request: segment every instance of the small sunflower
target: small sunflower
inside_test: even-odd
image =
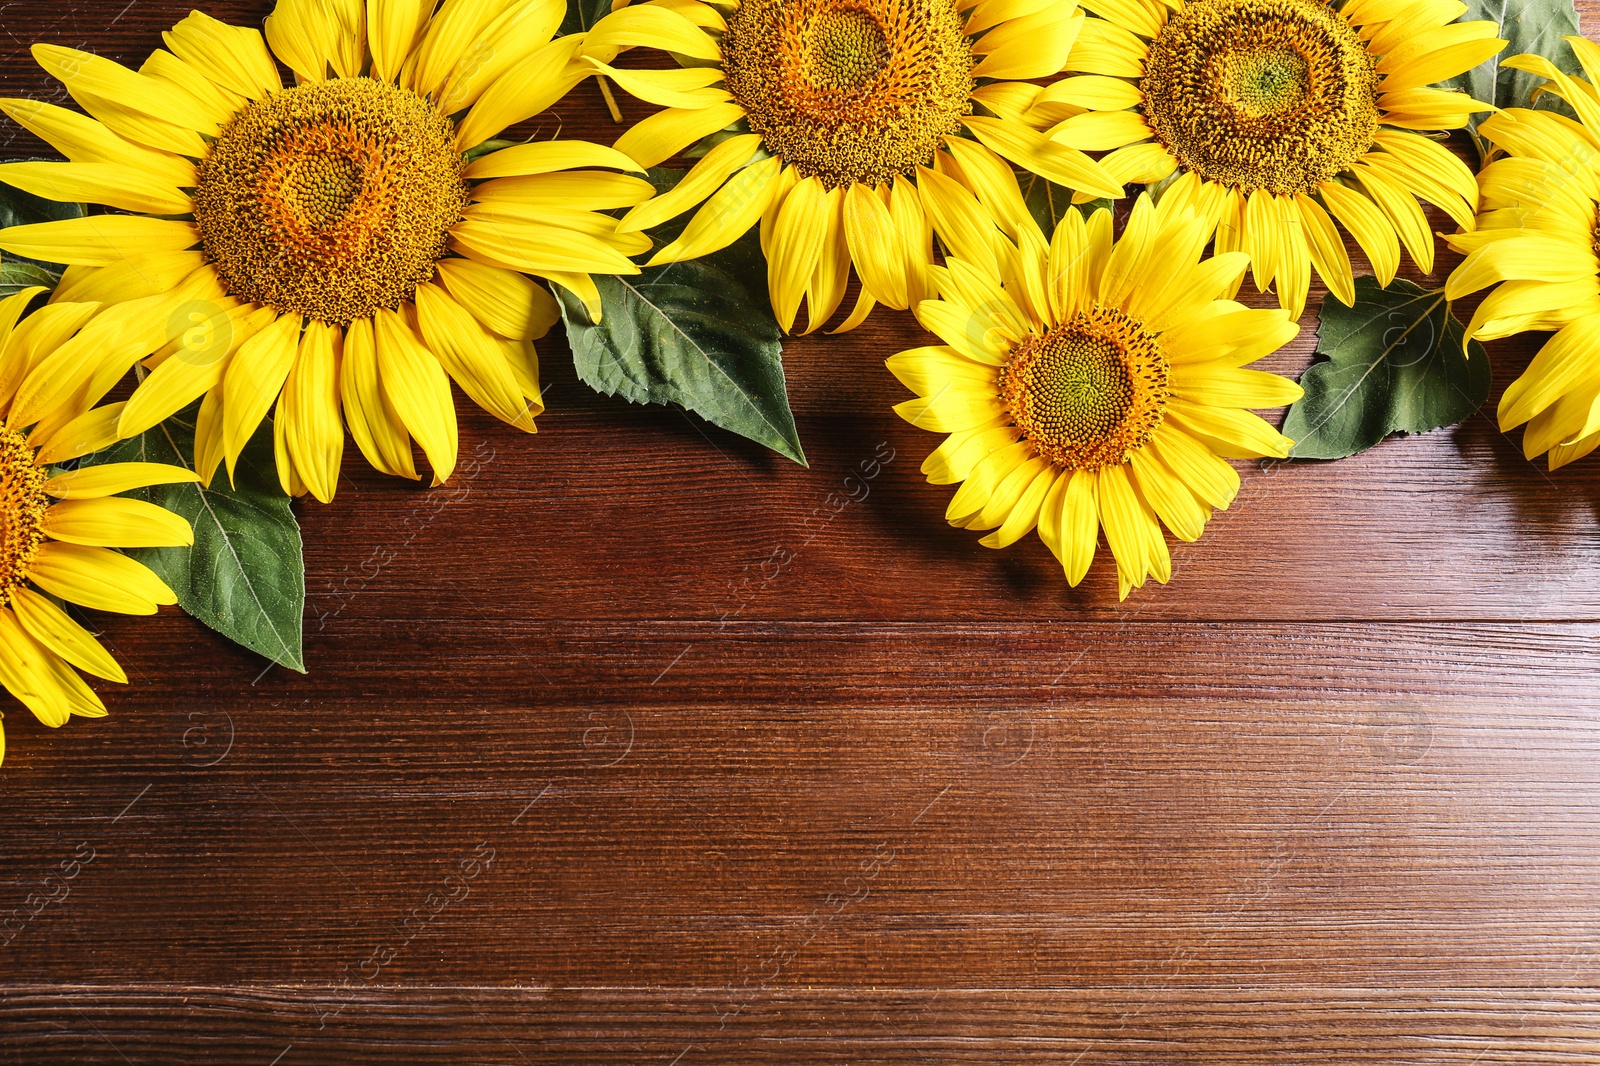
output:
[[[1047,247],[1037,228],[1025,227],[1003,278],[954,256],[933,270],[941,296],[916,307],[916,316],[946,343],[902,352],[886,361],[891,371],[920,398],[897,404],[895,411],[917,427],[951,434],[921,466],[932,484],[962,483],[946,511],[953,526],[995,530],[980,543],[1003,548],[1036,528],[1075,586],[1088,571],[1101,527],[1115,559],[1121,598],[1151,575],[1164,584],[1172,571],[1162,523],[1181,541],[1197,540],[1214,508],[1227,508],[1239,490],[1239,475],[1222,457],[1285,457],[1291,442],[1246,408],[1279,407],[1300,398],[1300,386],[1275,374],[1244,368],[1296,336],[1299,328],[1284,309],[1249,309],[1227,298],[1249,263],[1244,253],[1226,252],[1201,261],[1211,221],[1187,208],[1140,195],[1121,239],[1113,242],[1110,211],[1100,210],[1086,221],[1077,210],[1067,211]]]
[[[843,300],[852,264],[862,281],[862,295],[840,331],[858,325],[876,303],[903,309],[930,295],[931,233],[950,241],[961,197],[976,193],[1008,232],[1029,215],[1010,175],[1012,163],[1057,183],[1098,196],[1121,196],[1121,186],[1085,154],[1052,141],[1015,117],[1042,89],[1025,81],[1059,74],[1084,19],[1073,3],[935,0],[741,0],[727,17],[699,0],[655,0],[608,14],[588,33],[583,50],[596,68],[636,97],[665,108],[631,128],[615,145],[643,166],[653,166],[706,138],[710,147],[674,189],[632,210],[621,222],[622,232],[644,231],[703,204],[678,238],[655,254],[652,264],[695,258],[729,245],[759,221],[773,309],[787,331],[805,301],[811,330],[828,320]],[[607,64],[623,49],[642,46],[664,49],[688,65],[676,70],[616,69]]]
[[[1523,449],[1529,460],[1546,453],[1552,470],[1591,453],[1600,443],[1600,228],[1596,218],[1600,195],[1600,139],[1600,48],[1582,37],[1566,37],[1589,80],[1567,76],[1545,58],[1526,54],[1507,60],[1504,65],[1548,79],[1543,88],[1571,104],[1578,122],[1550,112],[1516,108],[1493,115],[1478,127],[1497,155],[1479,174],[1481,201],[1476,230],[1448,238],[1449,245],[1467,256],[1447,280],[1446,295],[1451,300],[1499,283],[1480,305],[1466,329],[1465,339],[1492,340],[1528,330],[1555,331],[1520,377],[1507,388],[1499,402],[1498,419],[1503,432],[1524,424]]]
[[[381,471],[416,478],[411,442],[418,442],[439,483],[455,468],[458,434],[450,379],[485,410],[530,433],[542,408],[533,344],[558,317],[553,297],[526,275],[543,277],[575,292],[600,315],[592,273],[636,273],[628,257],[650,247],[641,235],[618,235],[606,210],[638,204],[654,193],[648,181],[609,171],[640,169],[621,152],[584,142],[555,140],[481,151],[498,131],[543,111],[586,75],[575,37],[554,39],[564,8],[551,0],[448,0],[443,4],[281,0],[260,32],[191,13],[137,71],[71,48],[39,43],[32,53],[90,115],[28,100],[0,100],[0,109],[62,152],[71,162],[0,165],[0,179],[48,199],[102,204],[124,212],[0,230],[0,249],[70,266],[57,298],[111,305],[166,295],[128,326],[150,342],[122,366],[154,354],[154,372],[135,390],[118,427],[134,436],[203,396],[196,436],[207,481],[221,458],[229,468],[275,402],[278,470],[286,491],[333,499],[347,425],[361,452]],[[281,84],[278,60],[295,73],[296,85]]]
[[[1471,114],[1494,109],[1462,93],[1429,86],[1469,70],[1505,47],[1495,22],[1454,22],[1465,6],[1428,0],[1206,0],[1088,0],[1099,17],[1086,21],[1067,66],[1076,73],[1043,91],[1039,101],[1083,109],[1048,129],[1053,141],[1085,150],[1108,151],[1101,163],[1122,182],[1155,183],[1179,175],[1163,194],[1190,202],[1215,226],[1217,251],[1245,250],[1258,290],[1275,285],[1280,304],[1298,318],[1304,308],[1312,266],[1341,302],[1354,303],[1353,272],[1334,219],[1356,238],[1384,286],[1394,279],[1402,245],[1425,274],[1433,270],[1434,240],[1416,196],[1436,205],[1469,230],[1478,193],[1470,169],[1424,132],[1464,128]]]
[[[66,612],[57,600],[120,613],[153,614],[159,605],[177,603],[174,592],[148,568],[112,548],[190,546],[193,534],[187,520],[153,504],[115,495],[135,488],[199,480],[189,469],[153,463],[110,464],[54,473],[48,468],[113,443],[121,404],[82,410],[73,397],[52,392],[50,373],[34,374],[29,368],[71,366],[112,341],[104,329],[90,324],[96,304],[53,303],[22,319],[22,312],[44,289],[30,288],[0,301],[0,557],[0,683],[49,727],[63,726],[70,716],[104,717],[105,705],[72,668],[122,683],[127,676],[101,644]],[[5,753],[4,733],[0,729],[0,759]],[[22,409],[39,413],[19,418]]]

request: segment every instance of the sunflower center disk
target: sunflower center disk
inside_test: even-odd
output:
[[[1026,336],[1014,350],[999,379],[1001,397],[1018,426],[1040,455],[1062,467],[1092,469],[1121,464],[1129,453],[1147,442],[1161,423],[1168,396],[1168,365],[1154,337],[1121,311],[1097,307],[1043,333]]]
[[[34,464],[34,449],[29,446],[24,435],[14,430],[0,428],[0,606],[10,605],[13,590],[25,583],[29,565],[43,540],[42,521],[49,502],[42,488],[47,478],[46,471]]]
[[[194,210],[204,247],[231,295],[340,326],[411,299],[417,285],[433,276],[433,264],[446,253],[447,233],[466,203],[462,156],[453,149],[451,122],[416,93],[371,79],[353,78],[297,87],[248,105],[224,129],[201,165]]]
[[[1194,0],[1177,13],[1153,41],[1141,84],[1147,119],[1156,137],[1188,171],[1248,192],[1260,188],[1279,194],[1305,193],[1349,167],[1371,147],[1378,127],[1375,62],[1351,27],[1336,12],[1315,0]]]
[[[970,111],[973,58],[954,0],[745,0],[731,17],[722,44],[729,91],[748,114],[751,130],[804,177],[818,177],[828,189],[858,183],[878,186],[931,161],[945,136],[959,131],[959,118]]]

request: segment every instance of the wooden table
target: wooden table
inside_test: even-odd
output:
[[[1244,464],[1241,496],[1197,544],[1176,547],[1173,582],[1117,602],[1109,558],[1074,592],[1035,538],[998,553],[941,520],[950,489],[926,486],[916,467],[935,441],[888,410],[904,394],[881,360],[923,340],[904,316],[880,314],[856,334],[792,340],[784,354],[808,471],[679,413],[599,397],[577,381],[559,335],[542,344],[549,410],[528,438],[462,405],[463,454],[479,467],[435,492],[371,474],[352,459],[334,506],[305,506],[308,677],[270,668],[172,610],[153,620],[100,619],[133,683],[107,693],[113,716],[49,732],[8,702],[2,905],[65,858],[83,861],[69,898],[42,911],[0,954],[0,1063],[943,1063],[1569,1063],[1600,1061],[1600,535],[1600,460],[1547,476],[1485,417],[1336,463]],[[136,66],[188,3],[0,3],[0,93],[50,93],[25,49],[36,38],[90,48]],[[613,139],[592,83],[556,108],[568,134]],[[864,499],[809,525],[863,460],[890,455]],[[1492,345],[1497,395],[1534,350],[1527,341]],[[1314,317],[1272,368],[1295,374],[1311,359]],[[8,125],[0,155],[25,158],[42,147]],[[254,23],[270,6],[228,1],[212,12]]]

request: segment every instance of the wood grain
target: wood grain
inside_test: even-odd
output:
[[[1600,538],[1600,461],[1545,475],[1484,417],[1335,463],[1242,464],[1243,493],[1197,544],[1176,547],[1173,583],[1117,602],[1107,560],[1075,591],[1035,540],[995,553],[941,521],[949,490],[926,485],[916,469],[937,438],[905,426],[888,408],[905,395],[881,360],[924,339],[904,317],[881,313],[855,334],[791,339],[784,360],[810,470],[786,462],[682,414],[598,397],[577,381],[559,335],[541,344],[549,412],[526,438],[461,404],[463,447],[479,471],[432,492],[348,465],[335,505],[305,507],[308,676],[272,669],[172,611],[153,619],[95,617],[132,679],[108,694],[113,716],[51,732],[11,712],[0,793],[8,824],[0,868],[0,917],[42,892],[63,897],[0,929],[0,1063],[882,1063],[935,1062],[1537,1064],[1600,1060]],[[0,95],[63,98],[26,56],[33,39],[76,45],[137,65],[188,5],[20,1],[0,5]],[[538,126],[609,143],[618,132],[587,85]],[[1537,346],[1525,338],[1491,345],[1497,397]],[[864,498],[835,511],[847,475],[889,455]],[[1311,360],[1315,316],[1272,366],[1294,374]],[[0,156],[23,159],[46,149],[6,125]],[[267,4],[228,2],[207,9],[239,23],[260,20]]]

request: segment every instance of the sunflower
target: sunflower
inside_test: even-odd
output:
[[[773,309],[787,331],[805,300],[810,331],[831,317],[844,296],[852,264],[862,283],[861,295],[840,331],[859,325],[876,303],[904,309],[931,295],[932,231],[949,240],[958,198],[976,193],[1010,232],[1029,214],[1010,177],[1012,163],[1051,181],[1098,196],[1121,196],[1121,186],[1084,154],[1050,140],[1015,117],[1042,89],[1025,81],[1059,73],[1084,19],[1073,3],[939,0],[741,0],[727,17],[699,0],[662,0],[616,10],[592,27],[582,48],[593,66],[635,97],[666,108],[634,125],[615,145],[644,166],[654,166],[704,139],[704,155],[674,188],[625,215],[619,230],[636,234],[701,205],[680,236],[655,254],[651,265],[699,257],[734,242],[759,221]],[[641,46],[664,49],[689,65],[673,70],[616,69],[608,64],[622,49]]]
[[[559,0],[448,0],[443,4],[281,0],[260,32],[191,13],[136,72],[96,55],[48,44],[34,45],[33,55],[92,117],[30,100],[0,100],[0,110],[59,149],[71,162],[5,164],[0,180],[55,201],[89,201],[125,211],[0,230],[0,249],[69,266],[57,299],[115,305],[164,295],[126,325],[142,339],[120,368],[149,355],[152,369],[123,411],[118,432],[133,436],[203,396],[196,432],[200,472],[209,480],[222,459],[229,468],[275,402],[278,470],[286,491],[333,499],[346,424],[366,459],[385,472],[416,478],[411,441],[420,445],[439,484],[457,462],[457,426],[450,380],[490,413],[530,433],[542,408],[533,344],[558,317],[554,298],[526,275],[544,277],[577,293],[598,318],[598,294],[590,273],[637,273],[627,256],[649,248],[642,235],[618,235],[608,210],[637,204],[654,193],[630,158],[604,146],[558,139],[484,151],[491,136],[549,107],[588,72],[575,57],[581,38],[552,39],[565,10]],[[295,73],[294,86],[281,84],[278,60]]]
[[[1478,195],[1471,171],[1425,132],[1464,128],[1471,114],[1494,109],[1462,93],[1429,87],[1484,62],[1505,47],[1493,21],[1454,22],[1465,6],[1424,0],[1190,0],[1089,0],[1098,17],[1086,21],[1067,66],[1076,73],[1043,91],[1040,102],[1083,109],[1047,130],[1053,141],[1085,150],[1109,151],[1101,161],[1120,181],[1158,183],[1177,175],[1165,192],[1195,206],[1215,227],[1217,251],[1245,250],[1258,290],[1275,285],[1280,304],[1298,318],[1304,308],[1312,266],[1341,302],[1354,303],[1353,271],[1334,220],[1354,235],[1384,286],[1396,275],[1402,245],[1425,274],[1433,271],[1434,239],[1416,196],[1434,204],[1468,230]]]
[[[153,463],[118,463],[54,472],[49,468],[112,443],[122,404],[88,409],[55,389],[54,373],[115,340],[94,320],[95,303],[50,303],[24,319],[21,314],[44,289],[31,287],[0,301],[0,555],[0,683],[49,727],[63,726],[70,716],[104,717],[106,707],[72,668],[121,683],[127,676],[101,644],[63,609],[58,600],[120,613],[149,614],[178,600],[170,588],[147,567],[111,548],[191,545],[193,532],[186,519],[148,502],[119,497],[115,494],[147,486],[198,481],[189,469]],[[0,729],[0,759],[5,754],[4,734]]]
[[[1479,173],[1481,201],[1476,230],[1447,238],[1449,245],[1467,256],[1447,280],[1446,295],[1450,300],[1499,283],[1478,307],[1465,332],[1465,339],[1490,340],[1528,330],[1555,331],[1520,377],[1505,389],[1497,411],[1502,431],[1526,424],[1522,445],[1529,460],[1547,452],[1552,471],[1600,447],[1600,262],[1597,258],[1597,206],[1600,202],[1600,101],[1600,47],[1582,37],[1566,37],[1589,79],[1569,77],[1542,56],[1524,55],[1507,60],[1504,65],[1548,79],[1542,87],[1572,105],[1577,123],[1552,112],[1513,108],[1489,117],[1478,128],[1494,147],[1496,157]]]
[[[1087,220],[1076,210],[1067,211],[1047,246],[1037,227],[1024,227],[1004,276],[953,257],[932,270],[941,296],[916,307],[917,320],[945,343],[903,351],[887,360],[888,368],[919,397],[894,408],[913,425],[950,435],[921,466],[931,484],[961,483],[946,512],[953,526],[994,530],[980,542],[1000,549],[1036,528],[1075,586],[1088,571],[1101,527],[1116,561],[1120,598],[1151,575],[1164,584],[1172,571],[1162,524],[1182,541],[1197,540],[1214,508],[1227,508],[1239,490],[1239,475],[1222,457],[1286,457],[1291,442],[1246,408],[1275,408],[1300,398],[1300,386],[1278,375],[1244,368],[1296,336],[1299,328],[1284,309],[1249,309],[1227,298],[1249,264],[1243,252],[1225,252],[1201,261],[1212,223],[1185,205],[1139,196],[1121,239],[1113,242],[1110,211],[1100,210]]]

